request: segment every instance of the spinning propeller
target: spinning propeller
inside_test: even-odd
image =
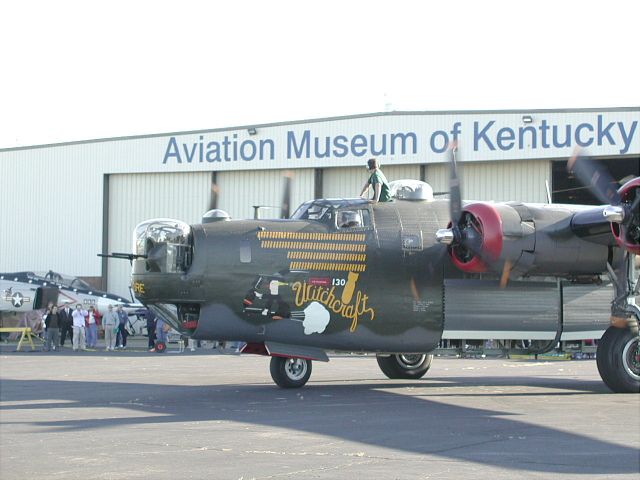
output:
[[[470,273],[478,273],[485,272],[495,265],[501,255],[503,240],[502,223],[499,214],[492,205],[485,203],[475,203],[462,207],[462,200],[461,189],[456,158],[457,150],[457,144],[453,141],[448,149],[450,199],[449,206],[450,221],[446,229],[441,229],[436,232],[436,240],[440,243],[447,245],[454,264],[463,271]],[[502,269],[501,286],[506,286],[511,268],[511,262],[505,261]]]
[[[287,219],[290,217],[291,188],[291,185],[293,174],[291,171],[287,171],[283,174],[284,184],[283,193],[283,197],[281,205],[281,213],[280,218]]]
[[[218,201],[220,192],[220,188],[217,183],[217,177],[216,172],[211,172],[211,180],[209,200],[208,209],[203,217],[203,223],[208,223],[214,221],[221,220],[229,218],[228,214],[218,209]],[[293,175],[291,171],[286,171],[283,175],[284,182],[283,195],[280,207],[280,218],[290,218],[291,196],[291,186]],[[267,207],[270,208],[279,208],[277,207]],[[261,208],[256,206],[253,208]]]
[[[617,190],[617,183],[605,168],[577,150],[567,163],[567,170],[574,175],[583,185],[587,187],[598,200],[608,205],[602,211],[603,217],[611,223],[612,232],[618,245],[622,248],[636,254],[640,254],[640,177],[630,180]]]

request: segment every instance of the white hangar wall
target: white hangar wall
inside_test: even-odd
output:
[[[464,197],[469,200],[502,201],[516,201],[546,203],[547,199],[545,180],[551,185],[551,169],[549,160],[531,160],[527,161],[500,161],[462,164],[459,169],[459,174],[461,179]],[[433,164],[426,167],[426,181],[431,185],[435,192],[443,192],[448,191],[448,180],[449,172],[446,164]]]
[[[130,251],[132,230],[139,221],[154,217],[173,217],[196,223],[208,206],[212,171],[220,188],[219,206],[236,218],[253,217],[253,205],[280,206],[284,171],[293,171],[292,210],[301,202],[319,195],[326,197],[356,197],[367,177],[365,159],[376,156],[389,180],[423,177],[437,191],[447,191],[445,141],[457,135],[465,198],[480,200],[546,202],[545,180],[551,181],[551,161],[569,157],[576,146],[586,147],[591,155],[608,158],[640,155],[640,108],[613,109],[473,112],[396,112],[194,132],[142,136],[0,150],[0,272],[51,269],[72,275],[105,278],[108,269],[108,289],[122,295],[128,294],[128,262],[109,260],[107,269],[96,253],[103,251]],[[261,217],[277,216],[277,211],[262,210]]]
[[[299,204],[314,197],[314,169],[297,169],[292,171],[276,170],[261,170],[220,172],[217,176],[216,182],[220,191],[219,208],[228,212],[232,218],[253,218],[254,214],[253,206],[272,207],[260,209],[260,218],[275,218],[279,217],[282,200],[284,184],[284,173],[291,175],[291,204],[290,209],[292,213]]]

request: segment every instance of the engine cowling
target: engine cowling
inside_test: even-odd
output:
[[[625,210],[625,216],[628,215],[621,223],[611,222],[611,229],[616,242],[621,248],[625,249],[634,254],[640,254],[640,212],[638,211],[637,200],[640,196],[640,177],[629,181],[618,190],[621,200],[621,204]],[[636,203],[634,212],[634,202]]]
[[[514,278],[529,275],[558,275],[565,276],[597,274],[606,270],[607,245],[586,241],[572,231],[571,221],[575,212],[561,205],[528,205],[516,203],[500,204],[479,202],[465,205],[461,210],[457,225],[449,224],[448,228],[438,232],[437,237],[440,242],[448,245],[448,251],[454,265],[464,273],[482,273],[489,272],[501,274],[508,270]]]
[[[461,219],[458,226],[466,241],[450,246],[449,251],[454,265],[461,270],[468,273],[483,273],[489,269],[489,264],[499,259],[503,249],[503,222],[496,206],[484,203],[473,203],[463,208]],[[451,221],[447,228],[452,229]]]

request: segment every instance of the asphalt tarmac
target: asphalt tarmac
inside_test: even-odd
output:
[[[221,355],[210,349],[176,354],[174,346],[164,355],[145,352],[143,347],[133,352],[16,352],[4,346],[0,355],[0,478],[4,480],[32,478],[63,479],[249,479],[348,478],[358,479],[537,478],[638,478],[640,470],[640,395],[611,393],[600,380],[594,360],[552,361],[436,358],[428,375],[421,381],[393,381],[385,378],[372,357],[333,357],[328,364],[314,363],[311,381],[301,390],[282,390],[269,379],[269,358],[255,356]]]

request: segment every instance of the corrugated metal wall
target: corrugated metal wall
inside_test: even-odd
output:
[[[501,201],[520,201],[546,203],[545,179],[551,183],[551,168],[548,160],[532,160],[530,161],[511,161],[472,163],[466,163],[460,166],[463,198],[468,200]],[[432,187],[435,192],[448,191],[448,164],[431,164],[427,166],[426,180]]]
[[[323,170],[323,197],[328,198],[350,198],[357,197],[368,178],[369,174],[366,168],[366,163],[363,162],[363,166],[359,168],[350,167],[348,168],[332,168]],[[381,169],[389,181],[404,179],[420,179],[420,165],[381,165]]]
[[[220,189],[220,195],[219,208],[228,212],[232,218],[253,218],[254,212],[253,205],[278,207],[274,209],[261,209],[259,218],[279,218],[284,189],[284,170],[257,170],[255,171],[240,171],[218,172],[217,177],[217,183]],[[290,209],[291,213],[303,202],[314,197],[314,169],[297,169],[289,171],[292,176],[291,205]]]
[[[196,172],[194,173],[166,174],[118,174],[109,176],[109,213],[108,252],[132,252],[132,232],[137,224],[148,219],[162,217],[182,220],[190,224],[199,223],[203,213],[208,210],[211,174],[207,172]],[[129,297],[128,290],[131,265],[126,260],[109,259],[108,291]]]
[[[45,271],[52,270],[74,276],[96,276],[100,274],[100,259],[96,255],[100,250],[102,235],[102,217],[101,213],[103,177],[88,149],[70,145],[68,148],[46,148],[10,151],[0,154],[0,272],[29,271]]]

